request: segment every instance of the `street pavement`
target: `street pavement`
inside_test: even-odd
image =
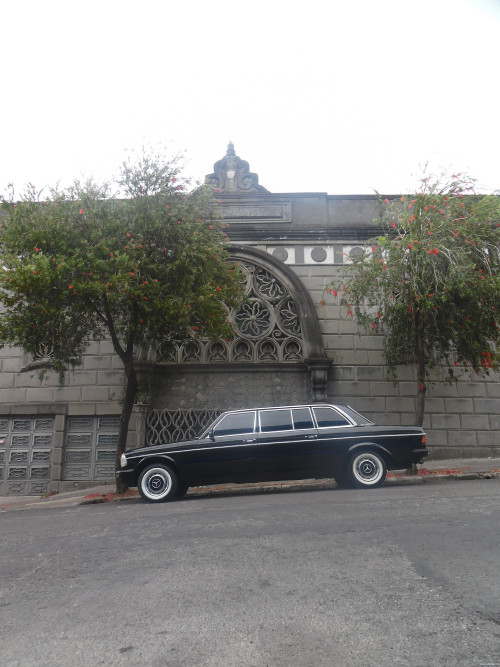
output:
[[[498,530],[500,479],[457,481],[451,475],[434,482],[390,483],[376,490],[303,489],[299,492],[201,494],[163,505],[148,505],[138,500],[66,507],[40,504],[41,509],[1,512],[2,543],[0,569],[1,666],[6,667],[138,667],[393,667],[473,667],[500,666],[500,535]]]
[[[389,472],[385,484],[424,484],[443,479],[456,480],[500,478],[500,458],[476,458],[472,459],[460,459],[432,460],[418,466],[417,475],[410,475],[405,472]],[[41,497],[33,496],[14,496],[0,497],[0,511],[31,509],[53,507],[64,507],[111,502],[137,501],[138,493],[136,489],[131,489],[125,494],[116,494],[114,484],[97,484],[93,487]],[[336,485],[333,479],[309,480],[239,484],[228,484],[190,488],[187,496],[232,495],[286,491],[298,491],[302,489],[319,489],[334,488]]]

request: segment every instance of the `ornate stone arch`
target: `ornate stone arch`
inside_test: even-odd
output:
[[[235,337],[230,340],[211,341],[193,336],[183,341],[168,341],[158,350],[155,362],[147,364],[150,375],[146,443],[151,444],[194,435],[222,410],[254,406],[326,400],[327,373],[330,363],[325,354],[314,304],[304,285],[291,269],[267,253],[251,247],[233,245],[229,249],[231,260],[239,262],[245,275],[247,300],[241,307],[231,312],[230,316],[235,326]]]
[[[310,374],[311,395],[314,400],[325,400],[326,376],[330,362],[325,355],[316,312],[310,296],[302,282],[291,269],[267,253],[252,247],[237,246],[233,245],[229,249],[231,260],[239,262],[245,276],[247,301],[229,314],[234,325],[235,335],[232,340],[210,341],[193,336],[183,341],[167,341],[159,348],[157,360],[164,364],[184,364],[206,366],[217,364],[240,366],[257,363],[260,367],[282,365],[304,365]]]
[[[302,359],[305,364],[322,363],[330,364],[326,357],[316,311],[310,295],[300,278],[286,265],[268,253],[253,247],[232,245],[229,250],[232,259],[236,260],[244,266],[247,264],[254,265],[261,271],[261,279],[262,287],[256,289],[261,294],[265,294],[266,288],[265,280],[275,280],[276,293],[286,299],[290,305],[289,318],[293,319],[295,314],[295,324],[300,328],[300,333],[303,349]],[[271,295],[271,300],[276,301],[275,295]],[[271,289],[271,285],[267,285],[267,292]]]

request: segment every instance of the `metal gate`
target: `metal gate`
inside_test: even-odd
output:
[[[51,475],[52,456],[54,445],[54,419],[51,415],[44,417],[0,417],[0,495],[42,495],[48,492],[48,486]]]
[[[118,440],[120,417],[112,416],[95,417],[91,416],[68,417],[65,434],[62,479],[72,481],[87,481],[110,480],[114,478],[116,451]]]

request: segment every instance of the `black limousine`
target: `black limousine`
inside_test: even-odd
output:
[[[190,486],[232,482],[237,483],[333,477],[339,485],[373,489],[383,484],[388,469],[403,469],[420,462],[428,453],[426,435],[422,428],[403,426],[378,426],[347,405],[312,404],[307,405],[260,408],[224,412],[196,439],[126,451],[121,457],[120,469],[115,473],[127,486],[138,486],[141,497],[148,502],[164,502],[183,496]]]

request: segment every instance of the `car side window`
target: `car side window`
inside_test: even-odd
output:
[[[277,431],[292,430],[293,426],[291,416],[291,411],[288,409],[282,409],[278,410],[268,410],[259,412],[260,418],[260,429],[262,433]]]
[[[313,410],[319,428],[341,426],[350,426],[351,424],[346,418],[332,408],[321,407],[314,407]]]
[[[234,413],[225,416],[217,425],[214,430],[214,435],[217,436],[236,435],[252,433],[254,432],[255,424],[255,418],[256,414],[253,410],[252,412]]]
[[[303,407],[305,408],[297,408],[292,410],[293,421],[295,429],[310,429],[314,428],[314,424],[312,418],[311,413],[309,408]]]

